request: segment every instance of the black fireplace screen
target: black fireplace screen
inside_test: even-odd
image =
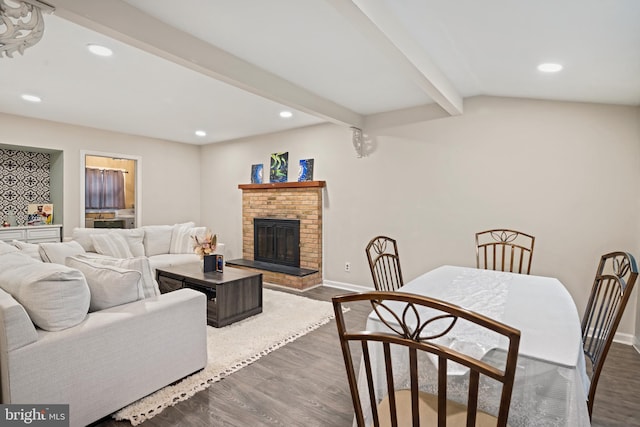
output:
[[[254,260],[297,267],[300,267],[300,221],[296,219],[288,219],[254,218]]]

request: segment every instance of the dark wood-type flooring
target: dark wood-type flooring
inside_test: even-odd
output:
[[[166,409],[160,414],[144,422],[143,427],[191,426],[216,427],[253,427],[268,426],[291,427],[352,427],[353,413],[343,362],[336,331],[335,320],[262,358],[185,401]],[[593,417],[593,427],[640,427],[640,355],[632,347],[614,343],[604,368],[598,389]],[[324,300],[345,292],[338,289],[319,287],[306,292],[304,296]],[[365,305],[351,306],[351,311],[346,315],[347,321],[360,322],[363,326],[369,310]],[[117,422],[110,418],[106,418],[94,424],[95,427],[130,427],[130,422]]]

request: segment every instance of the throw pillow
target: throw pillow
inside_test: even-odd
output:
[[[105,257],[91,258],[86,255],[79,255],[77,258],[96,264],[103,265],[112,266],[124,269],[137,271],[141,273],[141,281],[144,297],[146,298],[160,295],[159,287],[147,257],[138,257],[123,259]]]
[[[30,257],[39,261],[42,261],[39,250],[39,245],[37,244],[24,242],[22,241],[14,240],[10,243],[17,248],[23,253],[29,255]]]
[[[143,256],[145,255],[145,250],[143,242],[144,236],[144,230],[140,228],[135,228],[133,229],[117,229],[112,231],[124,237],[128,244],[129,248],[131,252],[134,257]]]
[[[80,270],[85,276],[90,292],[90,301],[89,312],[97,311],[116,306],[139,300],[144,298],[141,280],[142,274],[137,271],[124,269],[112,266],[103,265],[74,257],[68,257],[66,260],[66,266]]]
[[[143,242],[146,256],[150,256],[162,254],[168,254],[170,250],[173,226],[169,225],[158,225],[154,226],[143,226],[144,234],[144,238]]]
[[[67,242],[45,243],[39,243],[39,250],[42,261],[64,265],[66,257],[79,255],[85,252],[82,246],[78,243],[74,241]]]
[[[206,231],[206,227],[194,227],[189,224],[178,224],[173,227],[170,250],[170,254],[189,254],[194,253],[194,236],[200,237],[205,235]]]
[[[110,233],[106,234],[99,234],[90,236],[97,253],[117,258],[132,258],[133,256],[128,244],[124,237],[115,233]]]
[[[12,245],[0,240],[0,255],[2,255],[15,252],[19,252],[19,249]]]
[[[90,292],[84,275],[78,270],[57,263],[40,262],[18,251],[18,252],[2,256],[2,267],[0,271],[0,286],[22,305],[35,325],[44,330],[57,331],[72,327],[82,322],[88,311],[90,299]]]

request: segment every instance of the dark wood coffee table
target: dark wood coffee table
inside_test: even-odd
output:
[[[211,272],[203,273],[201,263],[192,263],[156,269],[156,276],[161,293],[170,292],[184,287],[195,289],[207,295],[207,324],[216,327],[222,327],[262,312],[262,274],[246,270],[229,267],[225,267],[223,272]]]

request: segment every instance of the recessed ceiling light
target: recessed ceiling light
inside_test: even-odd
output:
[[[279,113],[280,117],[285,118],[289,118],[293,115],[291,111],[282,111]]]
[[[94,54],[99,56],[103,56],[107,57],[112,55],[113,51],[110,49],[106,47],[100,45],[94,44],[88,44],[87,47],[90,52]]]
[[[41,98],[35,95],[25,94],[24,94],[20,97],[24,100],[30,102],[37,103],[41,102]]]
[[[196,132],[195,130],[195,135],[201,137],[203,137],[207,135],[207,133],[205,131],[201,130],[197,130]]]
[[[560,72],[563,68],[563,66],[559,64],[555,63],[543,63],[539,65],[538,65],[537,69],[542,72],[551,73]]]

